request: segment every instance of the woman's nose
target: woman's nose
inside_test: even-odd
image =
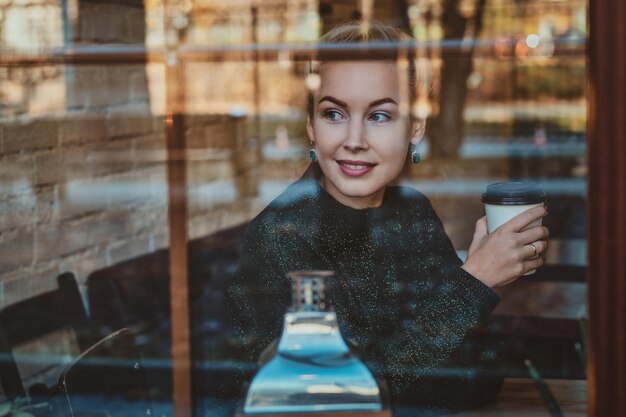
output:
[[[350,123],[346,138],[345,138],[343,146],[348,149],[352,151],[367,150],[369,146],[366,136],[366,131],[363,125],[360,121],[354,119]]]

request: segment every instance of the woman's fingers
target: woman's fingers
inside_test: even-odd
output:
[[[541,257],[535,257],[537,258],[529,259],[523,262],[522,271],[521,275],[516,275],[498,283],[493,287],[502,287],[507,285],[517,280],[521,276],[529,272],[537,269],[543,265],[546,261]]]
[[[529,259],[538,256],[539,252],[537,247],[534,243],[530,243],[526,245],[525,244],[524,248],[529,248],[531,252],[530,251],[530,255],[524,256],[525,259]]]
[[[482,238],[488,234],[487,218],[485,214],[484,216],[479,219],[476,223],[474,235],[476,237]]]
[[[518,233],[517,235],[520,243],[525,244],[539,240],[548,240],[549,236],[549,231],[547,227],[543,226],[536,226]]]
[[[468,251],[468,255],[473,254],[483,243],[483,239],[488,236],[488,231],[486,219],[486,216],[482,216],[476,223],[475,229],[474,233],[473,238]]]
[[[513,276],[509,278],[497,283],[494,287],[502,287],[507,285],[517,280],[521,276],[529,272],[537,269],[541,267],[545,262],[544,258],[538,256],[538,257],[532,259],[528,259],[523,261],[521,274]]]
[[[530,225],[535,222],[547,215],[547,209],[543,206],[538,206],[523,212],[514,217],[499,228],[505,231],[511,231],[518,232],[523,230]]]
[[[545,261],[543,257],[538,257],[533,258],[525,260],[523,264],[524,273],[534,270],[540,267],[544,264]]]
[[[522,247],[522,252],[521,259],[529,259],[534,258],[544,253],[548,245],[547,241],[539,240],[541,241],[535,241],[527,244]]]

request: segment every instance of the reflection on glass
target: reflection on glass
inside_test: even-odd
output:
[[[285,314],[282,334],[275,355],[256,375],[249,389],[244,408],[245,413],[301,412],[324,411],[377,411],[382,409],[380,392],[377,384],[371,373],[356,356],[352,354],[341,336],[336,315],[327,302],[327,279],[332,278],[332,272],[326,271],[316,272],[297,272],[289,274],[292,281],[292,310]]]
[[[194,284],[194,342],[203,356],[193,366],[206,366],[202,360],[224,360],[215,367],[230,367],[234,354],[218,342],[228,319],[222,304],[224,285],[235,273],[241,235],[235,234],[304,171],[309,143],[306,131],[306,92],[320,87],[320,75],[305,71],[307,45],[337,23],[358,16],[358,4],[369,4],[368,19],[405,22],[420,43],[414,52],[418,72],[426,76],[417,88],[416,116],[428,120],[426,139],[420,143],[421,165],[402,174],[400,184],[414,187],[430,197],[459,255],[467,255],[474,220],[484,213],[479,197],[489,183],[511,179],[540,181],[550,196],[548,223],[551,233],[545,266],[533,276],[498,291],[501,299],[489,335],[504,338],[502,375],[517,378],[530,376],[523,362],[527,356],[545,379],[567,381],[585,378],[585,324],[586,282],[586,70],[587,2],[580,0],[500,0],[484,3],[472,1],[408,0],[404,11],[387,1],[339,3],[305,0],[258,2],[245,0],[238,2],[179,2],[187,28],[184,50],[206,51],[183,63],[186,80],[180,88],[185,91],[188,221],[192,252],[189,268]],[[146,63],[110,63],[101,57],[78,65],[48,54],[54,48],[82,46],[108,52],[114,61],[130,47],[145,46],[156,52],[167,45],[163,0],[142,2],[4,2],[1,12],[0,62],[0,309],[50,289],[58,272],[75,272],[93,320],[104,333],[114,329],[122,318],[140,330],[147,358],[160,364],[170,357],[167,253],[161,250],[168,247],[166,143],[162,117],[167,103],[166,63],[155,55]],[[274,357],[286,362],[320,348],[308,339],[333,341],[324,347],[341,360],[348,360],[334,321],[323,310],[286,314],[283,351]],[[79,354],[76,336],[65,329],[14,350],[26,389],[38,382],[54,384],[57,379],[49,364]],[[302,394],[339,398],[342,387],[320,380],[316,373],[301,373]],[[466,47],[476,40],[474,54],[443,56],[460,44]],[[122,296],[97,293],[100,276]],[[154,378],[151,387],[171,395],[167,378]],[[441,82],[446,68],[459,69],[457,83]],[[438,115],[458,104],[455,120],[448,124]],[[438,119],[458,138],[443,149],[451,135],[437,131]],[[447,17],[456,10],[466,22],[465,29]],[[24,53],[38,63],[13,62]],[[451,86],[452,95],[442,98],[442,85]],[[304,297],[315,305],[312,285]],[[435,159],[447,148],[452,156]],[[351,392],[368,392],[353,384]],[[254,361],[241,365],[252,370]]]

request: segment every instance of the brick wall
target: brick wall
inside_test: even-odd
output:
[[[62,16],[60,2],[56,0],[0,0],[0,48],[23,53],[36,52],[39,48],[56,47],[63,45]],[[39,66],[30,68],[10,67],[0,67],[0,115],[44,114],[62,109],[65,101],[64,74],[63,68],[56,66]]]
[[[27,106],[10,112],[4,107],[0,121],[0,308],[9,304],[56,287],[56,276],[63,271],[73,271],[83,287],[86,276],[94,270],[168,246],[166,159],[163,117],[152,112],[146,70],[143,65],[84,65],[54,67],[54,74],[60,74],[61,95],[53,108],[36,113]],[[238,146],[245,146],[246,119],[219,115],[206,116],[189,116],[186,121],[190,161],[188,166],[190,230],[192,239],[247,220],[254,215],[247,200],[240,198],[242,179],[251,173],[254,160],[242,164],[236,159]],[[79,2],[77,19],[72,22],[71,40],[76,44],[102,44],[143,43],[145,32],[144,14],[141,1],[111,3],[90,0]],[[8,73],[42,71],[33,67],[2,70]],[[26,101],[37,102],[36,98],[25,93]]]
[[[75,114],[59,118],[45,118],[22,122],[3,122],[0,126],[0,259],[1,306],[55,287],[56,274],[65,271],[74,271],[81,282],[91,271],[168,245],[167,218],[167,191],[165,157],[165,138],[162,118],[150,115],[114,117]],[[187,119],[190,162],[188,166],[190,230],[191,237],[199,237],[247,220],[252,216],[248,202],[239,198],[241,194],[235,175],[234,155],[238,137],[245,129],[245,121],[225,116],[195,116]]]

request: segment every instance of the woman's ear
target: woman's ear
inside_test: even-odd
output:
[[[411,136],[410,140],[411,144],[416,145],[423,139],[425,133],[426,125],[426,119],[419,119],[412,121]]]
[[[312,144],[315,142],[315,138],[314,131],[311,121],[310,117],[307,117],[306,128],[309,139]]]

